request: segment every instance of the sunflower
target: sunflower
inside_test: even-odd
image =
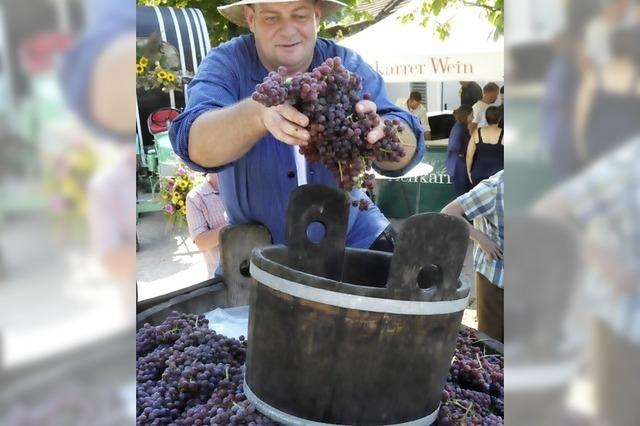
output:
[[[186,206],[182,206],[180,209],[180,212],[185,215],[186,215]]]
[[[175,205],[176,204],[181,200],[181,197],[179,193],[175,192],[174,193],[172,197],[172,201]]]
[[[184,180],[180,180],[178,186],[183,190],[187,188],[189,184],[188,181]]]
[[[178,203],[178,205],[182,207],[185,204],[183,200],[179,200]]]
[[[142,75],[144,72],[145,68],[140,64],[136,64],[136,74],[138,75]]]
[[[166,80],[169,82],[174,82],[176,78],[174,73],[170,72],[167,72],[167,75]]]
[[[145,56],[141,56],[139,60],[139,64],[145,67],[148,65],[149,61]]]
[[[158,71],[157,74],[158,79],[162,80],[166,79],[167,75],[167,73],[166,71],[161,69],[161,70]]]
[[[169,196],[166,194],[162,194],[162,199],[166,201],[167,200],[169,199]]]

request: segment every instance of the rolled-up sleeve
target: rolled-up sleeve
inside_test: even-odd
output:
[[[377,113],[381,116],[401,119],[409,125],[416,138],[417,144],[414,156],[408,164],[403,169],[392,171],[383,170],[374,166],[377,172],[386,176],[393,177],[398,177],[404,175],[422,161],[426,151],[422,126],[419,119],[409,112],[402,109],[391,102],[386,92],[384,81],[380,75],[376,72],[356,53],[345,48],[344,61],[346,68],[354,71],[362,77],[363,93],[367,93],[371,95],[371,100],[377,105]]]
[[[189,157],[188,149],[190,129],[193,123],[199,116],[208,111],[226,107],[239,102],[239,85],[236,65],[231,52],[227,46],[223,45],[209,52],[200,65],[197,75],[187,88],[188,102],[183,113],[178,116],[172,123],[168,133],[175,153],[193,170],[205,172],[217,172],[229,166],[229,164],[214,168],[206,168],[192,161]]]
[[[497,183],[490,178],[482,181],[470,191],[460,196],[456,199],[463,209],[464,211],[464,215],[470,220],[489,215],[493,213],[496,207]]]

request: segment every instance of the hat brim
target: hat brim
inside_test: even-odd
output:
[[[217,10],[227,19],[237,25],[243,27],[248,27],[244,14],[244,6],[259,3],[277,3],[294,2],[300,0],[242,0],[235,3],[218,7]],[[348,5],[337,0],[319,0],[319,6],[321,11],[322,19],[325,19],[335,14]]]

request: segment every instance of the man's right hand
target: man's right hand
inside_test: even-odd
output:
[[[311,136],[306,128],[309,123],[309,119],[303,114],[287,103],[276,106],[262,109],[262,121],[267,131],[279,140],[287,144],[292,145],[306,146]]]

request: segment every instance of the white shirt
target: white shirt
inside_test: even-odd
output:
[[[426,108],[421,104],[414,110],[408,108],[407,104],[408,98],[401,98],[397,100],[396,105],[405,110],[411,113],[419,119],[422,125],[423,131],[427,132],[431,131],[428,119],[427,112]]]
[[[477,128],[483,128],[488,126],[486,118],[486,111],[490,105],[479,99],[472,107],[473,111],[473,123],[477,124]]]

